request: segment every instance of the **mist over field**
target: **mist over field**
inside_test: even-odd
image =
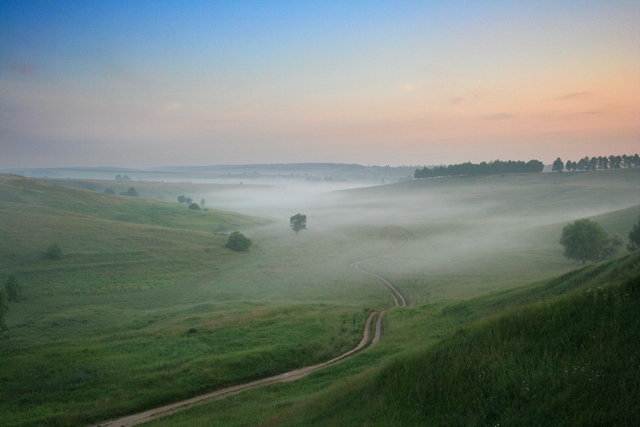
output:
[[[170,427],[479,426],[640,425],[640,317],[640,156],[639,1],[598,1],[258,2],[97,1],[0,1],[0,425],[10,427]]]
[[[565,258],[558,239],[565,224],[585,216],[597,220],[608,232],[626,236],[640,214],[640,167],[601,171],[446,177],[381,184],[295,180],[253,180],[249,182],[199,183],[176,181],[27,178],[16,175],[0,175],[0,230],[5,237],[0,245],[0,271],[12,271],[23,286],[23,300],[11,304],[1,342],[9,351],[2,370],[4,384],[21,390],[14,399],[2,403],[13,416],[7,425],[26,426],[40,420],[72,419],[75,426],[151,408],[182,399],[325,362],[349,351],[359,342],[366,317],[389,312],[379,327],[387,335],[363,358],[355,357],[344,369],[366,370],[369,362],[379,365],[404,352],[423,348],[450,334],[455,323],[446,323],[424,338],[410,331],[430,331],[434,318],[412,326],[406,324],[438,312],[466,300],[508,292],[570,272],[581,265]],[[231,232],[240,231],[253,242],[248,252],[235,252],[225,247]],[[74,408],[53,417],[41,413],[73,396]],[[289,221],[297,212],[307,216],[306,228],[294,234]],[[16,409],[28,395],[39,395],[43,403],[27,406],[26,412]],[[46,388],[24,380],[23,370],[30,377],[45,377]],[[178,201],[186,195],[200,205],[197,211]],[[475,318],[462,308],[456,322],[470,322]],[[62,250],[54,260],[46,253],[53,242]],[[132,186],[139,197],[124,196]],[[408,306],[394,309],[399,300]]]
[[[368,230],[398,227],[406,229],[412,234],[411,248],[400,255],[385,257],[369,264],[378,273],[396,274],[406,278],[421,277],[433,298],[464,294],[468,286],[487,291],[509,281],[509,275],[514,273],[512,285],[529,282],[541,276],[537,266],[542,258],[547,262],[557,256],[556,268],[561,271],[563,263],[557,235],[564,224],[577,218],[591,217],[628,208],[637,209],[637,196],[635,191],[638,175],[636,171],[629,171],[614,193],[591,177],[576,175],[542,174],[538,176],[518,175],[419,180],[412,182],[375,186],[340,184],[289,183],[214,193],[207,197],[221,208],[271,218],[274,224],[251,231],[257,238],[270,238],[287,232],[289,216],[299,212],[308,216],[308,229],[295,238],[305,245],[313,245],[316,239],[330,239],[340,235],[348,236],[358,229],[366,237]],[[362,239],[362,246],[358,246],[359,239],[352,239],[347,256],[356,257],[358,253],[370,253],[374,239]],[[318,253],[305,261],[311,264],[323,259]],[[387,235],[383,245],[393,246],[393,241]],[[624,227],[612,230],[624,235]]]

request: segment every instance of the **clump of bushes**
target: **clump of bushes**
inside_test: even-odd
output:
[[[252,241],[241,233],[236,231],[229,235],[228,242],[223,246],[229,249],[236,251],[248,251],[252,244]]]

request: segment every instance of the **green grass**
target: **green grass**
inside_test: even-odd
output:
[[[640,386],[640,321],[637,315],[640,305],[640,253],[625,258],[575,271],[548,281],[456,303],[441,303],[410,309],[395,309],[388,320],[384,339],[377,347],[345,363],[315,374],[295,384],[279,384],[186,410],[170,417],[149,423],[149,427],[214,425],[237,426],[328,426],[345,425],[388,426],[581,425],[636,425],[640,417],[637,391]]]
[[[366,282],[355,275],[351,281],[330,280],[325,287],[317,276],[324,266],[311,266],[302,274],[290,272],[309,261],[290,256],[293,252],[311,259],[312,251],[293,236],[257,241],[250,253],[240,254],[223,248],[227,236],[212,233],[222,221],[249,232],[267,221],[222,211],[192,212],[180,205],[92,193],[10,176],[0,179],[0,254],[0,280],[13,270],[24,288],[24,299],[12,305],[6,319],[9,330],[1,335],[0,392],[4,396],[0,404],[4,425],[79,425],[148,408],[219,388],[329,359],[357,345],[367,313],[363,306],[379,304],[383,290],[360,296],[356,303],[347,298]],[[59,261],[45,258],[46,247],[54,241],[62,247],[63,256]],[[332,245],[336,242],[318,235],[316,240],[316,247]],[[333,263],[348,271],[338,253]]]
[[[512,288],[570,271],[577,266],[563,258],[557,240],[564,222],[591,213],[609,230],[623,234],[636,219],[640,207],[632,207],[628,194],[635,194],[637,173],[566,174],[562,176],[431,180],[340,193],[320,199],[320,204],[301,207],[309,218],[309,228],[297,236],[288,229],[287,217],[276,223],[227,211],[191,211],[176,203],[107,195],[11,176],[0,176],[0,281],[13,271],[24,286],[24,301],[12,305],[6,319],[9,330],[0,336],[0,407],[5,425],[81,425],[141,410],[233,384],[329,359],[358,343],[367,311],[391,306],[391,298],[381,285],[349,268],[351,262],[383,254],[403,243],[403,235],[389,225],[405,227],[415,238],[405,251],[361,264],[391,280],[408,296],[411,308],[390,311],[384,340],[372,351],[318,373],[300,383],[274,386],[201,407],[215,409],[221,425],[250,425],[300,403],[344,378],[364,374],[401,354],[418,352],[439,342],[463,326],[526,301],[535,301],[539,292],[558,295],[567,291],[561,286],[545,288],[533,285],[525,294]],[[222,228],[239,229],[255,242],[249,253],[236,253],[223,248],[227,236],[216,233]],[[160,183],[133,184],[144,196],[177,191]],[[46,248],[55,241],[64,251],[61,260],[45,259]],[[196,408],[204,418],[193,418],[215,426],[205,409]],[[535,199],[533,211],[522,210],[518,204]]]
[[[640,253],[630,258],[583,270],[526,290],[474,300],[442,310],[441,315],[459,317],[491,302],[498,307],[536,299],[540,302],[498,315],[494,314],[457,332],[429,349],[401,357],[367,375],[358,377],[355,381],[330,388],[309,401],[293,407],[261,424],[265,426],[331,426],[335,425],[404,426],[431,425],[436,426],[533,425],[632,426],[640,421],[638,394],[640,387],[640,343],[637,338],[640,331]],[[559,292],[570,292],[566,297],[548,299]]]

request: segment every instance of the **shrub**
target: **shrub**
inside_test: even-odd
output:
[[[189,209],[196,210],[200,210],[200,208],[198,204],[194,202],[190,204],[189,205]]]
[[[229,249],[236,251],[249,251],[250,246],[252,245],[252,241],[241,233],[237,231],[231,233],[226,244],[223,246]]]

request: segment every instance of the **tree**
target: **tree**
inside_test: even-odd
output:
[[[183,202],[184,204],[186,199],[184,195],[179,195],[177,199],[179,203],[183,204]]]
[[[236,231],[229,235],[228,242],[223,246],[229,249],[236,251],[248,251],[252,244],[252,241],[241,233]]]
[[[568,224],[563,228],[560,242],[565,248],[564,256],[569,259],[578,260],[584,265],[587,261],[598,262],[606,258],[614,255],[622,244],[621,239],[617,235],[609,236],[604,229],[599,223],[586,219],[580,219],[571,224]]]
[[[190,208],[188,209],[196,210],[200,210],[200,206],[196,203],[190,203],[188,207]]]
[[[185,199],[185,203],[188,205],[190,205],[193,201],[194,200],[190,197],[186,197]]]
[[[561,173],[564,168],[564,164],[560,157],[558,157],[553,163],[552,167],[552,171],[556,171]]]
[[[205,199],[203,198],[200,203],[200,204],[203,208],[205,205]]]
[[[628,235],[629,239],[629,242],[626,248],[630,251],[634,251],[640,249],[640,215],[638,221],[632,228]]]
[[[18,302],[22,296],[22,290],[21,286],[16,277],[13,273],[10,273],[5,283],[5,289],[8,301],[13,302]]]
[[[7,303],[7,296],[4,290],[0,289],[0,330],[5,330],[6,326],[4,322],[4,317],[9,308],[9,307]]]
[[[307,216],[299,213],[289,218],[291,219],[290,220],[290,226],[292,230],[296,232],[297,235],[301,230],[307,229],[306,228],[306,226]]]
[[[55,260],[62,258],[62,251],[60,246],[56,243],[52,243],[52,244],[48,246],[46,252],[46,256],[48,259]]]

